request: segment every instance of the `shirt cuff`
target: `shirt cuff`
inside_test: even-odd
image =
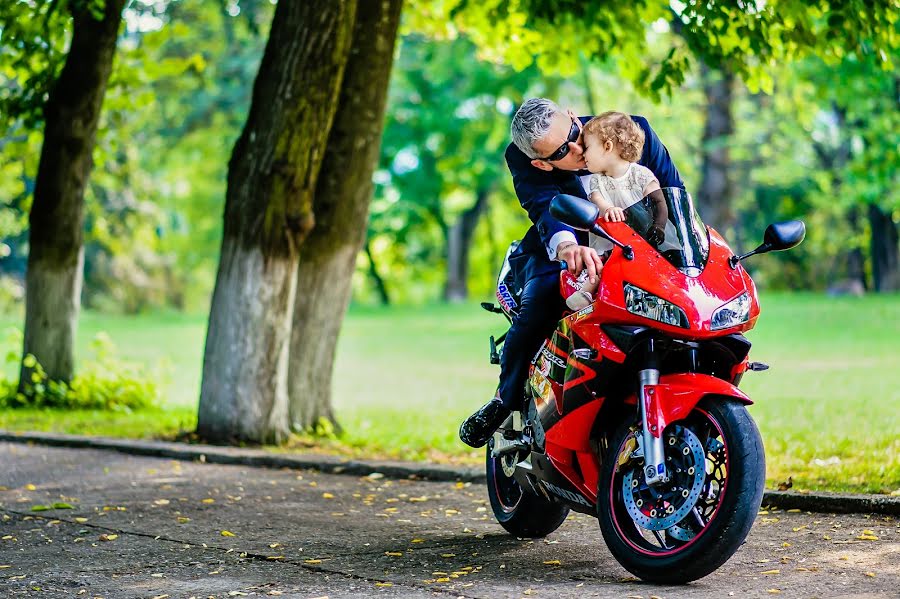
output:
[[[564,242],[572,242],[577,244],[577,240],[575,236],[572,232],[563,230],[556,233],[552,236],[547,246],[548,255],[551,260],[557,259],[557,249],[560,244]]]

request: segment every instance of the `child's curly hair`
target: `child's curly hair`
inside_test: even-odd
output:
[[[643,130],[626,114],[614,111],[608,111],[593,118],[584,125],[584,137],[595,137],[601,144],[607,141],[611,141],[621,157],[628,162],[637,162],[642,154],[645,137]]]

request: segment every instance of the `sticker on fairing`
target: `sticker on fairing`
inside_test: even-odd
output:
[[[503,308],[508,311],[514,311],[517,306],[515,300],[504,283],[499,283],[496,293],[496,297]]]
[[[592,313],[594,308],[593,309],[593,304],[591,304],[576,313],[576,319],[579,319],[584,317]]]

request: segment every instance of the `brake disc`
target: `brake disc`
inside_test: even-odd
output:
[[[655,488],[647,486],[642,467],[630,468],[622,477],[622,493],[627,511],[636,524],[642,528],[657,531],[669,529],[686,517],[694,507],[702,491],[705,477],[705,452],[699,439],[690,429],[678,426],[678,436],[669,437],[665,447],[668,468],[670,462],[685,462],[681,473],[669,471],[670,481]],[[671,501],[660,501],[661,496],[669,494]],[[680,535],[680,530],[676,528],[675,533]]]

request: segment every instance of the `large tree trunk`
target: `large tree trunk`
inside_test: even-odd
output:
[[[733,103],[733,75],[725,69],[713,70],[701,62],[701,73],[706,99],[706,120],[701,144],[702,150],[701,182],[696,198],[698,211],[704,222],[724,234],[734,221],[733,202],[733,186],[731,181],[729,144],[734,131],[732,107]]]
[[[96,19],[84,3],[69,3],[73,19],[73,37],[64,67],[51,91],[44,110],[45,130],[32,207],[30,213],[29,251],[26,281],[26,310],[23,355],[33,354],[51,380],[70,381],[73,375],[74,363],[73,344],[77,326],[83,273],[83,196],[93,166],[92,154],[104,96],[112,67],[125,0],[106,0],[102,19]],[[28,394],[33,368],[26,367],[23,360],[18,390]]]
[[[353,44],[341,90],[334,124],[329,135],[324,164],[315,192],[316,226],[301,247],[291,340],[289,376],[290,420],[294,430],[307,430],[325,420],[337,429],[331,402],[331,383],[337,338],[351,296],[351,283],[356,257],[364,240],[372,185],[371,177],[379,155],[385,105],[402,0],[360,2],[353,31]]]
[[[254,86],[249,117],[230,159],[220,263],[212,302],[205,350],[198,420],[198,434],[211,441],[281,442],[289,433],[287,382],[288,356],[299,247],[313,226],[313,202],[315,189],[335,111],[335,103],[347,60],[356,6],[355,0],[332,0],[328,2],[281,2],[277,5],[267,45]]]
[[[454,302],[465,301],[468,297],[468,286],[469,256],[474,232],[487,204],[489,189],[479,189],[476,194],[476,202],[462,213],[458,219],[449,229],[447,243],[447,278],[443,295],[445,301]]]
[[[871,250],[874,286],[875,290],[879,292],[895,291],[900,290],[900,243],[897,226],[893,221],[891,213],[882,211],[876,204],[870,204],[868,208],[868,214],[871,231]]]

